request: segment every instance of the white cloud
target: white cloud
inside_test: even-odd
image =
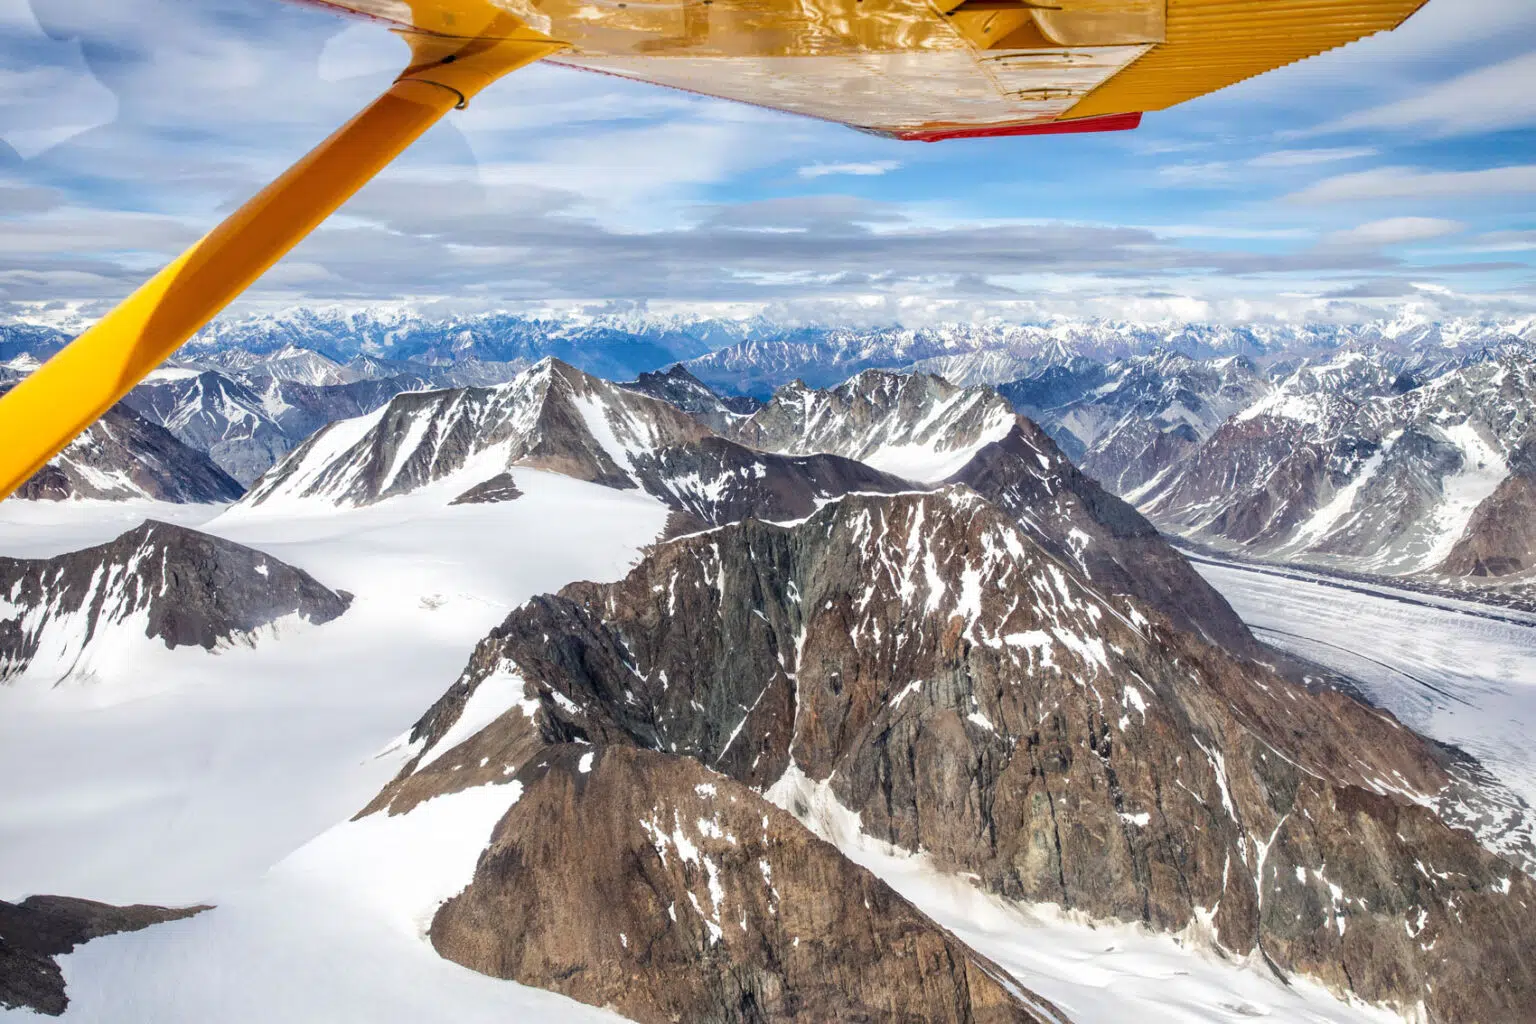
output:
[[[1504,230],[1485,233],[1476,237],[1470,247],[1473,251],[1488,252],[1520,252],[1536,250],[1536,230]]]
[[[1250,182],[1258,176],[1253,172],[1271,172],[1364,158],[1376,155],[1378,150],[1366,147],[1333,147],[1324,148],[1276,150],[1243,160],[1222,160],[1161,165],[1157,170],[1160,183],[1173,188],[1214,188],[1231,187]]]
[[[1228,161],[1207,161],[1203,162],[1187,162],[1160,166],[1157,171],[1160,183],[1174,188],[1207,188],[1228,185],[1235,181],[1235,164]]]
[[[1163,238],[1204,238],[1230,240],[1287,241],[1305,240],[1314,237],[1315,231],[1305,228],[1279,228],[1247,227],[1229,224],[1165,224],[1161,225],[1145,225],[1145,230],[1151,231]]]
[[[30,159],[82,133],[111,122],[117,115],[117,98],[94,77],[86,63],[77,40],[53,40],[42,31],[25,0],[0,0],[0,24],[6,27],[8,49],[26,47],[26,70],[0,69],[0,142],[10,146],[24,159]]]
[[[1375,156],[1378,150],[1368,147],[1336,147],[1328,148],[1275,150],[1247,161],[1248,166],[1258,168],[1286,168],[1310,166],[1333,162],[1358,159]]]
[[[1459,233],[1467,229],[1465,224],[1451,220],[1422,217],[1405,216],[1385,219],[1363,224],[1351,229],[1335,232],[1325,238],[1325,244],[1350,247],[1378,247],[1426,241]]]
[[[1492,66],[1476,70],[1433,86],[1416,95],[1344,117],[1323,129],[1327,131],[1353,131],[1363,129],[1382,129],[1427,130],[1441,136],[1497,131],[1536,125],[1536,51]]]
[[[396,73],[408,63],[410,55],[408,48],[400,37],[388,32],[380,31],[379,26],[369,23],[356,23],[327,40],[318,57],[318,74],[323,81],[336,82],[359,76]]]
[[[839,175],[860,176],[880,176],[895,170],[902,166],[898,160],[880,160],[878,161],[838,163],[833,164],[819,163],[801,167],[797,173],[801,178],[812,179],[827,176]]]
[[[1349,202],[1382,199],[1417,199],[1469,197],[1536,193],[1536,165],[1516,165],[1472,171],[1431,171],[1402,167],[1387,167],[1332,177],[1316,183],[1288,197],[1292,201],[1304,203]]]

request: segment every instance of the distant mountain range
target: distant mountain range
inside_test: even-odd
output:
[[[1242,556],[1370,574],[1419,577],[1474,586],[1486,596],[1528,596],[1536,583],[1536,545],[1532,544],[1531,453],[1536,447],[1536,363],[1527,347],[1504,345],[1432,366],[1352,350],[1261,365],[1238,356],[1204,361],[1166,352],[1107,364],[1076,360],[1000,387],[1021,412],[1039,421],[1085,469],[1170,531]]]
[[[765,398],[774,388],[798,378],[812,386],[830,386],[868,368],[928,370],[960,384],[1003,383],[1079,356],[1104,362],[1166,349],[1201,359],[1238,355],[1261,361],[1341,350],[1369,351],[1429,365],[1461,359],[1489,348],[1536,343],[1536,318],[1431,320],[1415,314],[1361,324],[1209,324],[1060,319],[1030,325],[998,322],[941,324],[927,327],[853,327],[780,323],[761,317],[741,319],[641,314],[530,316],[500,313],[435,318],[398,309],[344,310],[300,307],[275,313],[220,318],[178,352],[178,361],[249,371],[255,355],[275,364],[280,353],[304,349],[353,368],[338,375],[333,367],[299,366],[282,378],[307,384],[344,384],[347,372],[375,378],[457,365],[463,374],[484,363],[502,378],[550,355],[598,376],[619,381],[685,361],[696,376],[719,391]],[[43,359],[84,325],[72,320],[0,321],[0,364],[25,355]],[[453,383],[492,383],[465,378]]]
[[[839,406],[805,438],[771,438],[773,418],[803,397],[872,369],[937,374],[956,385],[994,384],[1015,410],[1037,421],[1085,472],[1148,512],[1163,528],[1236,553],[1358,572],[1428,574],[1485,584],[1524,578],[1536,565],[1521,519],[1531,431],[1524,413],[1536,345],[1536,319],[1432,321],[1413,316],[1359,325],[1214,325],[1062,320],[1041,324],[954,324],[926,328],[789,326],[768,321],[634,314],[545,318],[498,314],[433,319],[398,310],[298,310],[217,321],[128,396],[124,408],[202,456],[242,487],[252,485],[281,458],[331,423],[378,412],[401,394],[444,388],[496,388],[545,358],[673,404],[724,438],[797,456],[834,452],[904,476],[926,476],[886,440],[867,450],[816,433],[856,430],[860,410]],[[179,500],[229,500],[229,488],[198,469],[188,487],[125,484],[88,467],[114,456],[85,440],[72,447],[29,491],[31,497],[97,496],[126,487]],[[60,325],[17,321],[0,325],[0,384],[18,378],[68,339]],[[747,436],[737,432],[767,399]],[[137,466],[122,479],[156,478]]]

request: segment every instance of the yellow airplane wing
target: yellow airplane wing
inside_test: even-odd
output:
[[[1139,125],[1142,112],[1167,107],[1399,24],[1426,0],[307,0],[395,26],[411,46],[412,62],[386,92],[0,400],[0,499],[11,493],[269,268],[431,125],[504,74],[539,59],[816,117],[897,138],[927,141],[967,137],[1126,129]]]
[[[828,120],[894,137],[932,141],[948,138],[1133,128],[1144,111],[1159,110],[1400,24],[1425,3],[1420,0],[487,0],[533,29],[569,45],[552,62]],[[331,7],[422,31],[461,34],[487,1],[310,0]]]

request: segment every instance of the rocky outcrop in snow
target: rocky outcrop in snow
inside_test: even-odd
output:
[[[57,896],[31,896],[17,903],[0,902],[0,1008],[23,1008],[50,1016],[62,1016],[68,1005],[64,976],[56,958],[91,940],[114,934],[136,931],[157,924],[187,918],[210,908],[198,907],[174,909],[148,905],[116,906],[88,900]]]
[[[692,374],[680,363],[663,372],[642,373],[635,381],[621,384],[624,388],[667,402],[687,413],[716,433],[727,434],[745,417],[756,411],[762,404],[754,399],[740,396],[725,397],[716,393]]]
[[[130,669],[135,652],[150,645],[214,647],[253,639],[259,630],[291,617],[319,625],[343,614],[351,598],[328,589],[302,571],[245,546],[167,523],[149,521],[106,544],[46,559],[0,558],[0,682],[34,682],[50,686],[66,680],[86,680]]]

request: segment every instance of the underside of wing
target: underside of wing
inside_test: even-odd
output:
[[[324,4],[427,32],[473,36],[510,14],[531,28],[569,44],[556,63],[820,118],[895,137],[932,141],[957,137],[1135,128],[1142,111],[1162,109],[1398,25],[1427,0],[736,0],[321,0]]]

